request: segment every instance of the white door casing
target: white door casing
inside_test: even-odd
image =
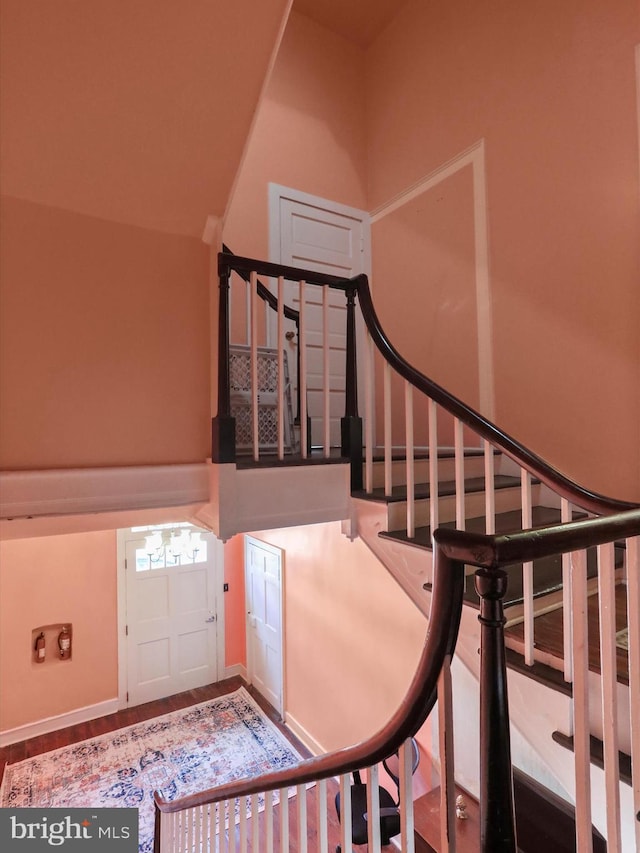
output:
[[[363,272],[370,275],[370,226],[369,213],[275,184],[269,184],[270,261],[349,278]],[[323,335],[322,288],[307,285],[307,395],[313,445],[320,445],[323,434]],[[346,338],[346,301],[343,293],[332,289],[329,299],[330,397],[330,442],[332,446],[340,446],[340,420],[344,413]],[[359,397],[363,396],[363,367],[364,328],[358,311],[357,317],[358,377]],[[296,340],[288,342],[288,360],[293,382],[297,385],[296,367],[297,363]],[[299,309],[299,291],[296,283],[287,283],[286,302],[293,308]]]
[[[280,549],[245,535],[245,582],[247,610],[247,664],[249,681],[280,714],[284,715],[283,604],[283,553]]]
[[[119,618],[120,630],[119,677],[120,707],[140,704],[217,681],[222,675],[224,663],[224,630],[222,589],[223,571],[223,545],[209,532],[200,530],[202,545],[194,560],[183,558],[177,562],[163,558],[154,563],[149,560],[145,548],[145,536],[148,531],[135,530],[118,531],[119,571]]]

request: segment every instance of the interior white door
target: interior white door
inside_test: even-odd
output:
[[[245,540],[245,574],[247,609],[247,659],[249,680],[279,713],[283,714],[283,637],[282,614],[282,550],[247,536]]]
[[[201,535],[198,551],[176,557],[169,551],[162,551],[150,557],[146,545],[145,533],[127,537],[125,544],[126,566],[127,702],[132,706],[218,681],[216,622],[218,618],[216,580],[221,570],[216,537],[205,531],[199,531]]]
[[[370,271],[370,216],[365,212],[276,185],[270,185],[271,260],[284,264],[347,277]],[[321,445],[323,433],[323,317],[321,288],[307,286],[307,397],[313,445]],[[343,293],[332,289],[329,300],[329,324],[330,442],[332,446],[340,446],[340,420],[344,413],[346,341],[346,301]],[[299,289],[296,283],[287,283],[286,303],[299,310]],[[295,351],[296,341],[291,340],[288,360],[294,384],[297,391],[297,355]],[[365,343],[362,325],[357,328],[357,340],[359,349]],[[358,358],[359,365],[363,365],[363,358]],[[359,390],[363,379],[359,376]]]

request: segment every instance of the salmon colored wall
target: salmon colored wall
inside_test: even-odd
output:
[[[268,257],[268,183],[273,182],[359,208],[366,206],[366,152],[364,114],[364,52],[356,46],[303,16],[293,13],[289,19],[271,78],[260,106],[224,228],[224,240],[234,252],[260,258]]]
[[[241,534],[232,538],[224,544],[224,572],[225,582],[229,584],[229,590],[224,594],[225,608],[225,666],[230,667],[236,665],[246,666],[246,623],[244,553],[244,538]]]
[[[2,204],[2,238],[0,360],[2,395],[0,402],[0,468],[29,469],[155,464],[203,461],[210,453],[209,300],[209,248],[198,239],[160,233],[5,197]]]
[[[106,531],[0,542],[0,730],[4,731],[116,698],[118,694],[118,676],[116,569],[116,536],[114,531]],[[71,621],[73,625],[73,648],[70,662],[32,663],[31,631],[38,626]]]
[[[475,408],[479,408],[477,312],[476,296],[472,169],[468,166],[373,222],[372,227],[372,267],[376,309],[384,319],[385,332],[408,361],[428,376]],[[404,382],[397,381],[392,384],[392,444],[404,445]],[[378,443],[383,443],[383,371],[381,366],[376,371],[376,410]],[[428,444],[426,411],[417,410],[415,419],[416,425],[415,441],[419,444]],[[440,417],[438,436],[440,445],[453,445],[453,435],[443,411]],[[415,299],[424,310],[399,310],[399,306],[412,304]]]
[[[640,500],[640,334],[640,224],[634,47],[640,40],[637,0],[618,0],[605,6],[597,0],[546,1],[533,5],[409,0],[367,54],[367,122],[369,206],[374,210],[484,137],[486,148],[490,273],[493,308],[496,420],[505,429],[590,488]],[[381,312],[383,323],[404,326],[416,316],[431,317],[433,308],[423,288],[410,310]],[[377,274],[382,260],[374,242],[375,299],[383,299],[382,290],[398,287]],[[430,233],[417,233],[413,253],[417,257]]]
[[[360,540],[352,542],[341,533],[339,522],[260,532],[251,535],[285,550],[285,711],[325,749],[332,750],[354,743],[373,733],[386,722],[404,696],[417,662],[426,630],[426,621],[385,569]]]

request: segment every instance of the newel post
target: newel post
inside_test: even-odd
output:
[[[154,803],[155,808],[154,819],[154,830],[153,849],[153,853],[160,853],[162,842],[161,836],[162,824],[162,817],[160,809],[158,807],[157,803]]]
[[[501,569],[482,568],[475,572],[475,586],[480,599],[481,646],[480,683],[480,812],[481,850],[485,853],[517,853],[507,690],[503,600],[507,587],[507,574]]]
[[[360,490],[363,486],[362,420],[358,415],[357,386],[356,338],[355,299],[356,289],[354,285],[348,285],[346,291],[347,304],[346,329],[345,406],[345,415],[341,420],[341,453],[343,457],[349,457],[351,462],[351,490]]]
[[[218,326],[218,399],[217,414],[212,420],[212,462],[217,463],[235,462],[235,419],[231,415],[230,390],[229,333],[229,312],[230,266],[219,257],[219,303]]]

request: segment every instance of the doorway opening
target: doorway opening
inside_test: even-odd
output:
[[[141,526],[118,531],[119,626],[119,698],[121,707],[132,706],[217,682],[224,674],[224,654],[223,545],[213,534],[184,522]]]

